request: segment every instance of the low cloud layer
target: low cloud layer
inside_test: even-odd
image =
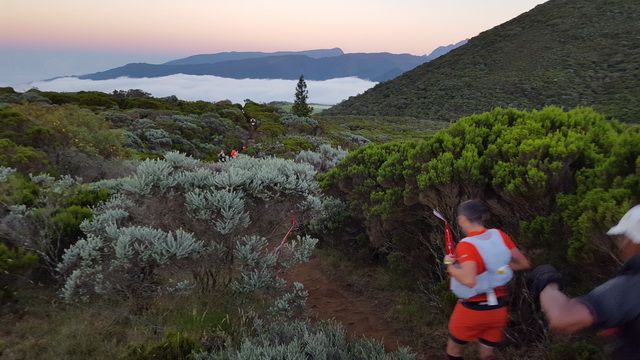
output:
[[[155,97],[164,97],[174,95],[183,100],[194,101],[201,100],[213,102],[224,100],[230,100],[235,103],[242,103],[246,99],[261,103],[267,103],[273,101],[285,101],[294,102],[297,80],[233,79],[211,76],[200,76],[179,74],[157,78],[122,78],[106,80],[83,80],[71,77],[60,78],[50,81],[40,81],[27,84],[15,90],[24,91],[34,87],[44,91],[68,92],[85,91],[99,91],[109,93],[118,90],[140,89],[151,94]],[[334,105],[348,98],[362,93],[378,83],[356,78],[339,78],[323,81],[306,81],[309,98],[307,103]]]

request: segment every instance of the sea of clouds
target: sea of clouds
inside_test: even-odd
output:
[[[246,98],[259,103],[268,103],[272,101],[284,101],[293,102],[295,98],[295,92],[298,80],[258,79],[233,79],[214,76],[203,76],[179,74],[156,78],[121,78],[105,80],[85,80],[72,77],[64,77],[46,81],[38,81],[13,87],[15,90],[23,92],[32,88],[36,88],[45,91],[67,92],[88,91],[98,91],[109,93],[118,90],[140,89],[156,97],[165,97],[173,95],[182,100],[195,101],[200,100],[212,102],[224,100],[229,100],[235,103],[243,103]],[[313,104],[334,105],[348,98],[362,93],[378,83],[353,77],[318,81],[306,80],[308,95],[308,103]]]

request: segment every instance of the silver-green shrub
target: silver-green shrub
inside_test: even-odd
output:
[[[8,177],[11,175],[15,174],[17,170],[15,168],[11,168],[2,166],[0,166],[0,182],[6,182]]]
[[[149,145],[155,148],[167,148],[172,145],[172,141],[169,134],[165,130],[159,129],[153,129],[144,132],[145,136]]]
[[[257,330],[257,334],[253,337],[248,338],[237,348],[227,349],[216,352],[204,352],[194,355],[196,360],[260,360],[269,359],[292,360],[407,360],[416,359],[414,355],[404,348],[394,352],[386,352],[382,343],[372,339],[356,339],[349,342],[346,338],[344,328],[340,325],[325,323],[315,327],[305,321],[294,321],[292,322],[272,322]]]
[[[227,234],[239,227],[246,228],[250,222],[249,212],[245,211],[244,194],[224,189],[214,192],[204,191],[196,189],[185,194],[185,201],[188,209],[195,213],[196,218],[207,221],[208,220],[220,234]]]
[[[346,133],[342,133],[342,135],[346,136],[349,140],[359,146],[364,146],[371,143],[371,141],[365,137],[360,135],[351,133],[349,132],[344,132]]]
[[[277,276],[276,269],[285,269],[308,259],[317,240],[305,236],[287,240],[278,252],[273,251],[291,225],[290,212],[293,208],[300,218],[319,209],[320,203],[315,170],[310,165],[276,158],[257,159],[241,155],[229,162],[214,166],[172,151],[162,159],[141,161],[131,176],[93,185],[97,188],[108,188],[112,195],[110,200],[92,208],[94,218],[81,224],[81,229],[87,236],[67,250],[58,268],[65,281],[62,295],[68,300],[81,300],[93,295],[113,298],[142,299],[161,295],[176,289],[183,291],[193,288],[209,291],[233,290],[242,295],[238,301],[248,301],[254,292],[272,292],[274,298],[258,306],[274,308],[273,313],[287,313],[287,306],[295,308],[302,294],[301,288],[287,294],[284,281]]]
[[[343,150],[339,145],[338,148],[334,148],[327,144],[321,144],[316,151],[303,151],[298,154],[295,161],[311,164],[319,173],[325,173],[334,168],[336,164],[345,158],[349,151]]]
[[[283,116],[280,119],[283,125],[288,126],[290,126],[298,124],[305,124],[314,127],[318,126],[318,121],[314,119],[307,117],[300,117],[293,114],[288,113]]]
[[[328,233],[338,228],[342,223],[344,218],[347,213],[347,205],[339,199],[328,196],[322,199],[321,209],[316,216],[311,219],[310,220],[307,225],[311,233],[316,234],[323,234]]]
[[[141,139],[134,133],[129,131],[125,131],[124,133],[125,139],[123,146],[134,149],[138,150],[142,150],[144,147],[144,145]]]

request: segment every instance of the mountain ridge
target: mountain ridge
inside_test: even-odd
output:
[[[394,54],[386,52],[376,53],[344,53],[340,48],[285,52],[266,53],[256,52],[230,52],[211,54],[201,54],[170,61],[163,64],[130,63],[123,66],[95,73],[75,76],[80,79],[99,80],[115,79],[121,77],[137,78],[166,76],[176,74],[199,75],[210,75],[238,79],[252,78],[259,79],[279,79],[296,80],[302,75],[308,80],[326,80],[335,78],[354,77],[377,82],[388,80],[435,58],[465,43],[464,40],[457,43],[439,47],[428,55]]]
[[[235,52],[237,51],[215,53],[211,54],[201,54],[189,56],[185,58],[178,59],[166,62],[160,65],[184,65],[207,64],[212,64],[227,61],[250,59],[270,56],[293,55],[304,55],[313,58],[319,58],[344,55],[342,49],[336,47],[331,49],[320,49],[300,51],[279,51],[271,53],[265,52]]]

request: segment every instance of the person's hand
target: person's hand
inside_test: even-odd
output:
[[[444,260],[443,258],[443,263],[447,265],[452,264],[454,264],[456,260],[456,257],[452,255],[445,255]]]
[[[529,290],[535,302],[537,307],[539,307],[539,296],[546,286],[552,283],[558,284],[558,289],[562,291],[563,283],[563,277],[553,266],[545,264],[537,267],[532,271],[529,274],[527,278],[527,282]]]

